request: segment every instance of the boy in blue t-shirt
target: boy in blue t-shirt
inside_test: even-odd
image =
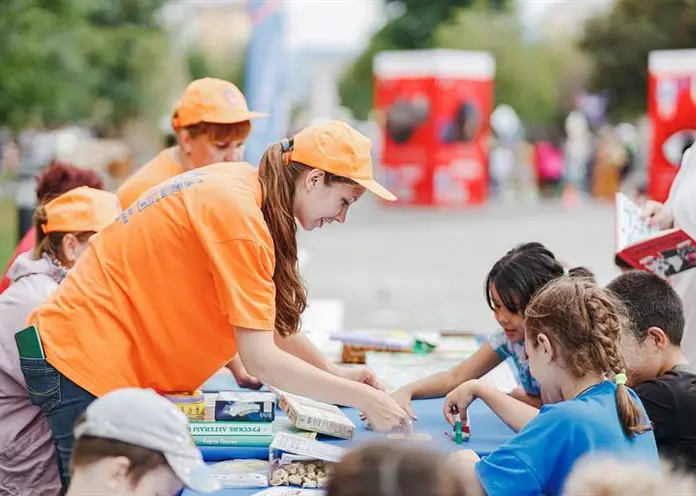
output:
[[[573,278],[560,278],[550,283],[535,295],[525,311],[525,344],[531,372],[544,390],[561,399],[558,403],[543,406],[514,437],[481,461],[473,451],[467,450],[452,455],[452,462],[460,473],[470,496],[478,494],[519,496],[545,494],[560,494],[566,479],[577,461],[586,453],[600,453],[616,457],[622,460],[640,461],[660,468],[656,445],[647,416],[636,394],[626,386],[626,376],[618,346],[619,334],[625,325],[622,305],[610,291],[597,287],[592,281]],[[448,398],[448,406],[468,405],[470,398]],[[481,385],[474,393],[481,393],[487,386]]]

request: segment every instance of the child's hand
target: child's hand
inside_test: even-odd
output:
[[[466,382],[456,388],[447,395],[444,406],[443,413],[449,424],[454,426],[456,420],[454,412],[458,411],[460,419],[464,424],[467,421],[466,416],[468,406],[477,398],[477,392],[480,382],[477,378]]]
[[[411,404],[412,396],[411,392],[403,388],[398,390],[391,394],[392,398],[405,410],[407,411],[413,420],[418,420],[417,416],[413,410]]]

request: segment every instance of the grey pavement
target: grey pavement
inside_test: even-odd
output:
[[[352,207],[345,225],[334,224],[312,232],[300,234],[300,248],[308,251],[309,259],[302,271],[308,285],[310,298],[342,298],[346,305],[345,329],[394,327],[408,329],[456,329],[489,332],[495,324],[491,311],[486,305],[483,293],[484,278],[493,263],[515,244],[526,241],[543,242],[560,258],[572,265],[583,265],[595,271],[601,284],[607,282],[618,273],[613,264],[614,238],[614,211],[612,206],[586,201],[576,209],[564,209],[558,202],[492,203],[478,208],[456,211],[384,207],[365,197]]]

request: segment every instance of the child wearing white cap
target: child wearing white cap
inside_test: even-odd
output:
[[[128,388],[114,391],[93,402],[78,420],[75,429],[75,443],[72,458],[72,477],[67,496],[82,496],[95,495],[170,496],[177,494],[185,487],[203,493],[219,491],[222,487],[205,464],[199,451],[195,446],[189,434],[187,417],[168,400],[150,390]]]

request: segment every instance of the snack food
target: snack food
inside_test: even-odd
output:
[[[332,464],[338,462],[344,453],[343,448],[309,439],[305,437],[286,433],[278,433],[274,438],[270,448],[269,457],[269,485],[274,486],[280,486],[287,485],[305,488],[321,488],[327,486],[332,468]]]

